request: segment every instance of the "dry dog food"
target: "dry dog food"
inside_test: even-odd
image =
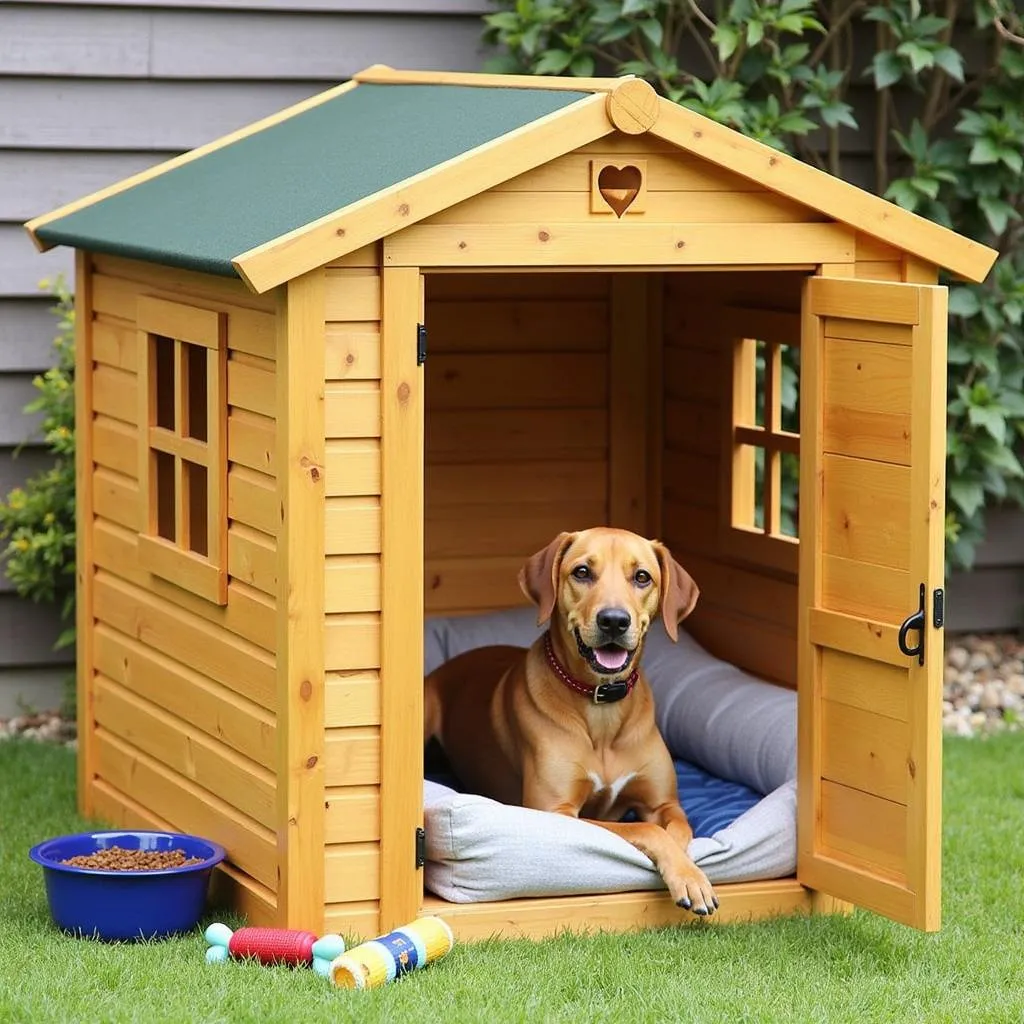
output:
[[[174,868],[202,863],[202,858],[197,857],[187,858],[183,850],[157,851],[134,849],[127,849],[113,846],[87,855],[78,855],[60,862],[65,865],[88,869],[124,871],[133,871],[156,870]]]

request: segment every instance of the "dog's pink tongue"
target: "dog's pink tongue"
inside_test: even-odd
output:
[[[628,659],[628,651],[622,648],[614,646],[596,648],[594,652],[597,661],[601,667],[607,670],[615,670],[623,667]]]

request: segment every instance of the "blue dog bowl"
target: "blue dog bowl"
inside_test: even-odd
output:
[[[225,858],[225,849],[212,841],[186,834],[145,830],[125,830],[75,834],[54,838],[33,846],[28,855],[42,867],[50,911],[56,926],[70,933],[109,941],[157,938],[193,929],[203,914],[211,870]],[[134,871],[100,870],[61,864],[63,860],[115,846],[125,849],[156,851],[182,850],[187,858],[201,857],[202,863],[165,869]]]

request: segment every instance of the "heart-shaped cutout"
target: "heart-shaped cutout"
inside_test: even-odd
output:
[[[622,167],[606,166],[599,172],[597,184],[601,195],[620,219],[638,195],[643,182],[642,172],[634,164]]]

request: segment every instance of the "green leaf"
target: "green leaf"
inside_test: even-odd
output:
[[[904,70],[903,65],[896,53],[892,51],[883,51],[874,56],[871,68],[874,76],[876,90],[881,90],[892,86],[903,77]]]
[[[964,64],[962,55],[950,46],[940,48],[934,52],[934,63],[957,82],[963,82],[964,78],[963,71]]]
[[[970,481],[951,480],[948,486],[949,496],[962,511],[969,517],[973,516],[984,503],[984,494],[983,489],[979,483]]]
[[[514,31],[519,28],[520,24],[519,17],[513,11],[503,11],[493,14],[487,15],[483,18],[486,24],[494,28],[509,31]]]
[[[576,56],[572,61],[570,65],[570,70],[573,75],[579,77],[592,77],[595,69],[595,63],[593,58],[588,54],[583,53]]]
[[[663,27],[660,21],[653,19],[648,19],[640,23],[640,29],[643,34],[651,43],[654,47],[661,47],[663,42]]]
[[[909,59],[913,72],[918,73],[934,65],[934,57],[931,51],[913,42],[906,42],[898,45],[896,53]]]
[[[559,74],[565,70],[573,59],[571,54],[565,51],[555,50],[547,50],[534,65],[534,73],[539,75],[550,74]]]
[[[952,287],[949,292],[948,305],[948,311],[950,315],[969,317],[976,315],[980,309],[980,302],[974,290],[968,287]]]
[[[1003,200],[987,196],[981,196],[978,201],[978,205],[982,210],[989,225],[995,234],[1000,235],[1005,231],[1010,219],[1020,219],[1020,216],[1012,206]]]
[[[1024,158],[1020,151],[1006,146],[1001,146],[998,151],[1000,160],[1015,173],[1020,174],[1024,168]]]
[[[968,420],[972,426],[981,427],[1000,445],[1005,442],[1006,432],[1006,424],[1004,414],[1000,409],[989,406],[975,406],[968,408]]]
[[[969,164],[980,165],[997,163],[1000,158],[999,146],[991,139],[987,137],[979,137],[973,145],[968,158]]]
[[[712,36],[712,41],[717,47],[719,59],[725,62],[735,51],[739,42],[739,35],[735,27],[722,23],[717,26]]]
[[[646,13],[647,7],[647,0],[624,0],[622,7],[622,12],[623,16],[628,17],[642,13]]]
[[[748,47],[755,47],[760,44],[764,37],[764,23],[759,20],[752,20],[747,24],[746,40]]]
[[[1024,468],[1012,450],[1005,446],[1000,446],[989,453],[987,460],[988,464],[1001,470],[1009,476],[1016,478],[1024,477]]]
[[[884,194],[884,198],[890,199],[903,208],[911,211],[915,211],[920,199],[919,193],[913,187],[909,179],[895,179]]]
[[[910,179],[911,185],[918,191],[932,199],[937,197],[939,189],[939,183],[937,179],[920,177],[915,176]]]

